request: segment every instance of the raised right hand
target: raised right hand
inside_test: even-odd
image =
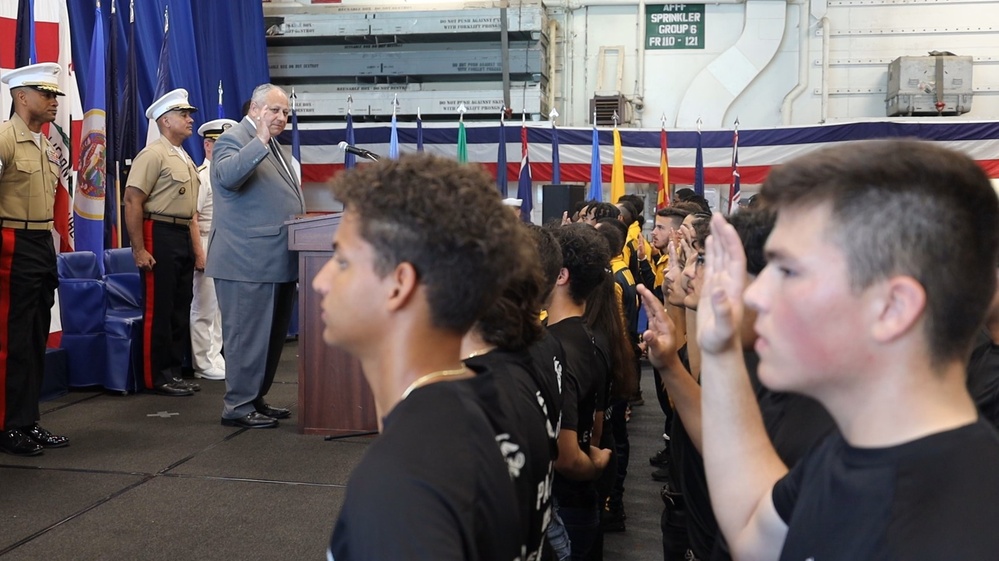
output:
[[[746,256],[740,239],[734,228],[719,214],[715,213],[711,220],[711,234],[706,241],[706,258],[703,271],[704,279],[697,311],[697,336],[702,352],[715,354],[739,349],[739,333],[744,312],[743,293],[746,281]]]

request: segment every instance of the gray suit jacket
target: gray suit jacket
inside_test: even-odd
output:
[[[209,241],[206,275],[218,279],[252,282],[290,282],[298,279],[297,254],[288,249],[288,231],[283,222],[305,212],[304,197],[295,177],[290,176],[272,151],[255,138],[256,130],[248,116],[224,133],[215,143],[211,168],[214,213]],[[288,166],[293,166],[289,148],[281,146],[282,154]]]

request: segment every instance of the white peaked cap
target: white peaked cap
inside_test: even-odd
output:
[[[175,89],[162,96],[151,104],[145,113],[146,117],[155,121],[164,114],[169,111],[176,110],[187,110],[193,112],[198,110],[188,102],[188,92],[184,89]]]
[[[197,131],[199,135],[205,138],[214,139],[218,138],[221,134],[233,126],[238,125],[237,121],[230,119],[223,118],[221,119],[216,119],[205,123],[199,127]]]
[[[58,78],[61,68],[57,63],[41,63],[22,67],[6,72],[0,80],[11,88],[24,87],[31,87],[39,91],[54,93],[58,95],[66,95],[59,89]]]

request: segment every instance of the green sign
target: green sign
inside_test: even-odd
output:
[[[646,5],[646,49],[704,49],[704,26],[705,4],[663,4],[661,5]]]

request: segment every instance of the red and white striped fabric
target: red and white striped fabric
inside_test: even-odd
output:
[[[922,138],[965,153],[978,162],[990,177],[999,179],[999,123],[942,119],[898,119],[808,126],[761,129],[739,129],[739,169],[742,184],[760,184],[771,168],[825,146],[862,139],[907,137]],[[343,154],[336,145],[345,138],[344,125],[300,124],[303,181],[321,183],[343,168]],[[657,184],[660,176],[660,129],[621,129],[626,182]],[[559,136],[561,177],[564,182],[589,182],[592,150],[592,128],[560,127]],[[728,186],[732,178],[732,130],[703,131],[703,153],[706,183]],[[696,137],[694,131],[670,130],[668,151],[669,177],[672,184],[689,184],[693,183]],[[499,133],[498,123],[466,123],[468,161],[480,163],[495,174]],[[551,181],[551,126],[545,122],[527,122],[533,181],[541,183]],[[457,123],[424,123],[425,151],[452,157],[457,156]],[[381,154],[387,154],[390,130],[388,124],[354,124],[356,146]],[[613,157],[612,128],[600,129],[601,157],[604,182],[610,182]],[[416,152],[415,124],[399,122],[398,129],[401,153]],[[506,172],[509,180],[516,181],[520,162],[508,162]],[[507,142],[507,153],[518,153],[518,142]]]

